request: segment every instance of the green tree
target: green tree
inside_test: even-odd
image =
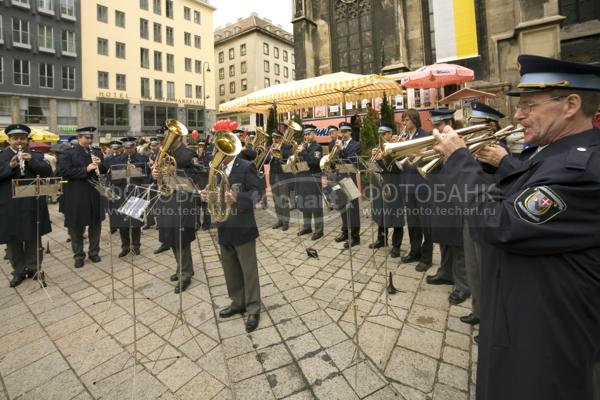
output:
[[[381,106],[381,122],[387,123],[388,124],[393,127],[395,132],[395,125],[394,112],[393,107],[389,104],[388,99],[384,91],[383,98],[383,100]]]
[[[276,105],[273,105],[273,106],[269,108],[269,112],[266,130],[267,128],[267,133],[271,134],[270,133],[277,129],[277,112]]]
[[[378,145],[378,128],[375,122],[370,118],[364,118],[360,130],[360,138],[361,148],[362,154],[366,156],[370,155],[371,149]]]

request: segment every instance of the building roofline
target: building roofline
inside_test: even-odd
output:
[[[213,41],[215,46],[223,44],[235,39],[245,36],[255,32],[264,34],[284,43],[288,44],[293,47],[295,41],[287,39],[265,29],[260,27],[255,26],[250,28],[231,35],[221,39]]]

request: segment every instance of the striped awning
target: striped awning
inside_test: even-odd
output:
[[[240,112],[267,113],[271,106],[276,105],[278,111],[283,112],[324,105],[381,97],[385,94],[389,96],[402,93],[402,87],[392,79],[377,75],[364,75],[339,72],[332,74],[274,85],[220,105],[219,112]]]

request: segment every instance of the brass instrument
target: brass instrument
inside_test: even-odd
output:
[[[21,176],[24,176],[25,174],[25,161],[22,156],[23,154],[22,146],[20,145],[19,144],[17,154],[19,162],[20,172]]]
[[[187,127],[177,120],[171,119],[166,121],[167,131],[158,156],[154,165],[154,167],[158,174],[157,181],[158,189],[162,196],[167,197],[173,193],[173,189],[169,184],[169,178],[175,175],[177,167],[177,163],[174,157],[168,154],[168,153],[176,139],[188,133]]]
[[[221,170],[221,166],[226,157],[230,156],[234,156],[240,153],[242,149],[242,144],[237,136],[227,131],[221,131],[216,133],[214,140],[214,147],[216,151],[213,158],[210,163],[210,168],[208,178],[208,184],[206,189],[208,196],[208,208],[213,218],[218,222],[223,222],[227,220],[231,214],[231,205],[227,203],[225,196],[229,188],[229,181],[226,172]],[[217,182],[217,176],[220,176],[220,183]]]
[[[304,160],[300,158],[299,154],[300,150],[299,149],[301,145],[304,146],[308,145],[308,139],[305,138],[302,143],[295,146],[293,154],[289,158],[286,163],[282,168],[284,172],[291,172],[295,174],[300,172],[304,172],[309,170],[308,164]]]
[[[471,138],[465,141],[466,146],[472,154],[476,154],[481,149],[489,144],[495,143],[515,133],[524,131],[523,127],[515,129],[511,124],[499,131]],[[437,153],[423,158],[420,161],[426,161],[425,165],[416,168],[421,176],[425,178],[429,174],[439,166],[441,165],[443,158]]]
[[[330,153],[322,157],[319,164],[322,171],[327,172],[332,172],[334,169],[334,165],[336,160],[339,156],[339,148],[337,145],[337,139],[336,142],[333,147]]]
[[[272,155],[276,158],[281,159],[281,145],[286,144],[295,144],[294,140],[295,132],[302,131],[302,126],[299,124],[291,120],[286,120],[284,123],[287,127],[286,131],[280,143],[280,145],[271,149]]]
[[[261,128],[257,126],[256,131],[256,136],[253,144],[254,150],[258,153],[254,161],[253,161],[261,179],[264,174],[263,168],[267,157],[269,153],[266,148],[268,139],[272,136],[268,134]]]

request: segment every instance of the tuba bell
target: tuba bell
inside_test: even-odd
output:
[[[208,208],[210,213],[217,222],[223,222],[227,220],[231,214],[231,207],[226,201],[225,196],[230,187],[227,175],[221,168],[222,164],[226,157],[230,156],[234,156],[240,153],[242,149],[241,142],[237,136],[227,131],[221,131],[216,133],[214,140],[214,145],[215,153],[213,158],[210,163],[210,168],[206,190],[208,194]],[[219,175],[221,182],[216,182]]]
[[[188,130],[187,127],[177,120],[170,119],[165,122],[167,132],[162,145],[154,167],[158,173],[157,182],[158,189],[162,196],[167,197],[173,193],[173,189],[169,183],[170,178],[175,175],[177,167],[177,163],[174,157],[168,154],[176,139],[188,134]]]
[[[259,175],[264,174],[263,169],[264,164],[269,153],[266,148],[268,140],[271,136],[265,132],[262,128],[258,127],[256,129],[256,137],[253,144],[254,146],[254,150],[258,153],[254,161],[253,161],[259,174]]]

